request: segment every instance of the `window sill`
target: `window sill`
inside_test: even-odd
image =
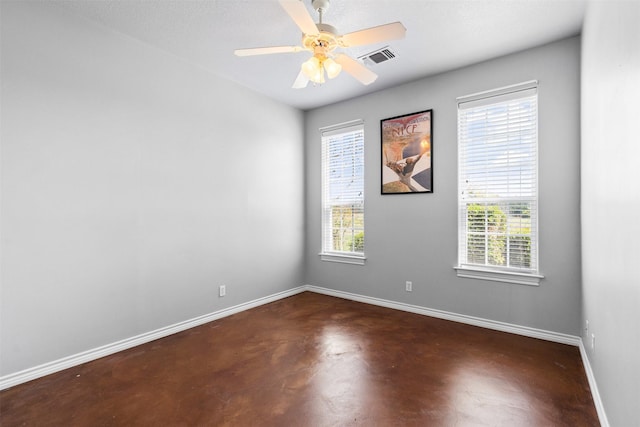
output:
[[[453,267],[457,272],[457,276],[461,278],[468,278],[500,282],[532,286],[539,286],[540,280],[544,278],[544,276],[535,274],[493,270],[464,266]]]
[[[322,261],[342,263],[350,264],[355,265],[364,265],[367,258],[363,255],[351,254],[327,253],[319,253]]]

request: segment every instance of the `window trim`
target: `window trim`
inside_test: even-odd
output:
[[[531,273],[526,273],[504,270],[493,270],[491,269],[465,265],[466,266],[455,266],[457,277],[492,281],[522,285],[539,286],[540,281],[545,278],[543,275]]]
[[[536,266],[534,270],[520,270],[499,266],[495,267],[462,263],[460,256],[460,233],[464,232],[460,225],[461,220],[458,215],[458,265],[453,267],[456,271],[457,277],[533,286],[538,286],[544,276],[540,274],[540,259],[539,255],[540,249],[539,240],[540,234],[538,222],[539,214],[539,172],[536,177],[536,189],[535,198],[537,207],[535,236],[536,242]],[[463,96],[457,98],[458,120],[461,109],[473,108],[475,104],[479,105],[488,104],[487,100],[491,99],[497,102],[502,102],[523,97],[529,92],[539,93],[539,85],[537,80],[529,81]],[[536,130],[536,151],[539,151],[539,132]],[[460,198],[460,187],[458,187],[458,210],[462,202]],[[539,170],[539,155],[536,160],[536,166]],[[539,109],[537,105],[536,114],[539,118]],[[458,150],[460,150],[460,140],[458,136]],[[458,175],[462,166],[458,163]],[[458,132],[461,130],[458,124]],[[457,183],[460,185],[460,178]]]
[[[324,236],[325,232],[324,227],[325,190],[324,185],[325,185],[324,154],[322,154],[321,159],[322,164],[321,169],[322,176],[321,181],[321,246],[321,250],[319,254],[321,261],[355,265],[365,265],[366,257],[364,251],[362,253],[354,252],[342,252],[325,250]],[[350,128],[359,128],[362,130],[364,139],[364,119],[359,119],[319,128],[321,140],[325,137],[348,132]],[[364,199],[364,187],[363,189],[363,201]],[[321,149],[324,153],[324,148]]]
[[[325,252],[324,252],[320,252],[319,255],[322,261],[348,264],[357,265],[365,265],[366,260],[366,256],[360,254],[352,253]]]

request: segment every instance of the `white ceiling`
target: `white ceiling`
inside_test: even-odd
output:
[[[394,60],[369,67],[380,76],[373,84],[366,87],[344,72],[335,79],[314,87],[311,83],[306,89],[292,89],[291,85],[299,72],[300,64],[310,56],[308,52],[242,57],[233,55],[234,48],[243,48],[300,44],[300,31],[276,0],[53,0],[78,14],[195,63],[214,73],[282,102],[301,109],[310,109],[379,90],[413,80],[581,33],[586,0],[332,0],[331,6],[324,16],[324,22],[333,25],[341,34],[400,20],[408,31],[405,39],[382,44],[347,49],[343,51],[355,58],[388,44],[397,56]],[[304,1],[313,17],[318,18],[308,0]]]

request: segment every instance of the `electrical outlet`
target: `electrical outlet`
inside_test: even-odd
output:
[[[585,320],[585,336],[589,337],[589,321],[587,320]]]
[[[410,281],[406,281],[405,288],[406,291],[408,292],[412,292],[412,282]]]
[[[220,285],[219,288],[219,295],[220,297],[224,297],[226,294],[226,286],[224,285]]]
[[[595,351],[595,334],[591,334],[591,349]]]

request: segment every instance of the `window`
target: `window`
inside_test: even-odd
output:
[[[538,274],[538,194],[537,81],[468,96],[458,99],[459,201],[459,257],[458,276],[525,284],[537,284],[541,278]]]
[[[323,260],[359,264],[364,264],[364,136],[363,125],[362,121],[356,121],[321,129],[322,139],[322,251],[321,255]]]

